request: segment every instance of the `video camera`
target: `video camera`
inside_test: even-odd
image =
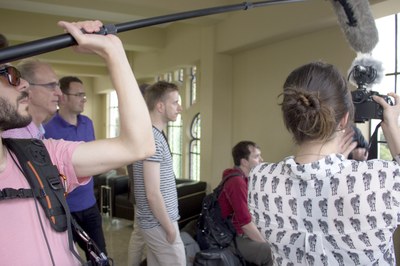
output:
[[[383,119],[383,109],[380,104],[374,101],[372,97],[374,95],[381,97],[388,103],[393,106],[392,100],[386,95],[381,95],[377,92],[367,90],[367,85],[374,83],[378,75],[377,69],[372,66],[355,65],[352,69],[349,74],[357,85],[357,89],[351,92],[352,98],[353,103],[355,107],[355,112],[354,123],[363,123],[372,119]]]

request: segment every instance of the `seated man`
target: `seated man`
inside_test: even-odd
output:
[[[240,141],[232,150],[232,154],[234,162],[234,168],[224,170],[223,175],[223,179],[230,177],[224,184],[220,195],[218,201],[221,208],[222,217],[226,218],[231,215],[233,224],[237,233],[236,242],[237,247],[244,259],[249,262],[259,265],[272,265],[271,251],[269,245],[259,231],[256,226],[251,220],[252,218],[247,205],[248,199],[248,174],[252,168],[262,162],[261,152],[259,148],[254,142],[248,141]]]

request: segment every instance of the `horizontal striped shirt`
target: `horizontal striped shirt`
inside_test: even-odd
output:
[[[164,200],[165,207],[172,222],[178,221],[180,217],[179,215],[177,194],[175,176],[173,169],[171,152],[165,137],[161,131],[154,127],[153,126],[153,131],[156,147],[156,153],[145,160],[147,161],[160,163],[160,191]],[[149,229],[160,225],[159,221],[154,216],[148,202],[145,190],[143,170],[143,161],[138,161],[133,164],[134,188],[134,193],[137,207],[135,215],[138,220],[139,226],[143,229]]]

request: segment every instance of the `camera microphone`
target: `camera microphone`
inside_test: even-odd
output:
[[[375,59],[371,56],[363,54],[359,54],[353,61],[351,66],[348,72],[348,79],[352,85],[356,86],[357,88],[361,87],[365,89],[370,88],[374,85],[380,83],[383,77],[384,73],[382,62]]]
[[[330,0],[338,19],[339,24],[350,46],[358,53],[370,53],[379,41],[379,35],[370,8],[368,0]]]
[[[378,103],[374,101],[373,96],[378,96],[383,98],[388,104],[393,105],[391,98],[385,95],[381,95],[377,92],[370,89],[372,85],[380,83],[380,82],[383,77],[383,68],[381,62],[372,58],[371,56],[359,54],[353,62],[348,75],[349,82],[358,87],[357,89],[351,92],[353,102],[355,109],[354,122],[358,123],[362,123],[371,119],[383,119],[383,109]]]

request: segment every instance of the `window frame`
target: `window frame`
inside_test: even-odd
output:
[[[400,77],[398,62],[399,48],[398,42],[399,28],[398,30],[399,24],[398,17],[400,13],[391,15],[390,15],[380,19],[390,19],[392,16],[394,19],[394,33],[394,52],[394,62],[389,63],[383,61],[383,64],[387,63],[389,66],[391,63],[395,65],[394,66],[393,71],[388,71],[384,73],[383,82],[376,85],[376,89],[372,88],[372,89],[377,91],[381,94],[387,94],[382,92],[379,92],[379,88],[382,87],[382,83],[384,84],[388,83],[393,85],[393,90],[389,90],[397,94],[397,88],[398,80]],[[392,158],[381,128],[379,128],[377,133],[374,136],[374,132],[380,120],[371,120],[369,124],[369,129],[371,138],[370,141],[371,146],[370,146],[368,159],[378,158],[379,159],[391,160]],[[377,25],[380,37],[385,37],[384,34],[387,34],[385,25],[380,28],[379,18],[377,21]],[[381,48],[379,42],[372,53],[373,55],[383,51],[385,49],[384,53],[388,53],[387,49]],[[390,82],[391,79],[394,82]]]
[[[197,113],[192,120],[190,128],[190,133],[191,139],[189,143],[189,177],[191,180],[195,180],[199,181],[200,179],[200,175],[201,171],[200,167],[201,155],[201,117],[200,113]],[[197,146],[200,151],[193,151],[193,146]],[[198,169],[193,169],[196,165]]]

